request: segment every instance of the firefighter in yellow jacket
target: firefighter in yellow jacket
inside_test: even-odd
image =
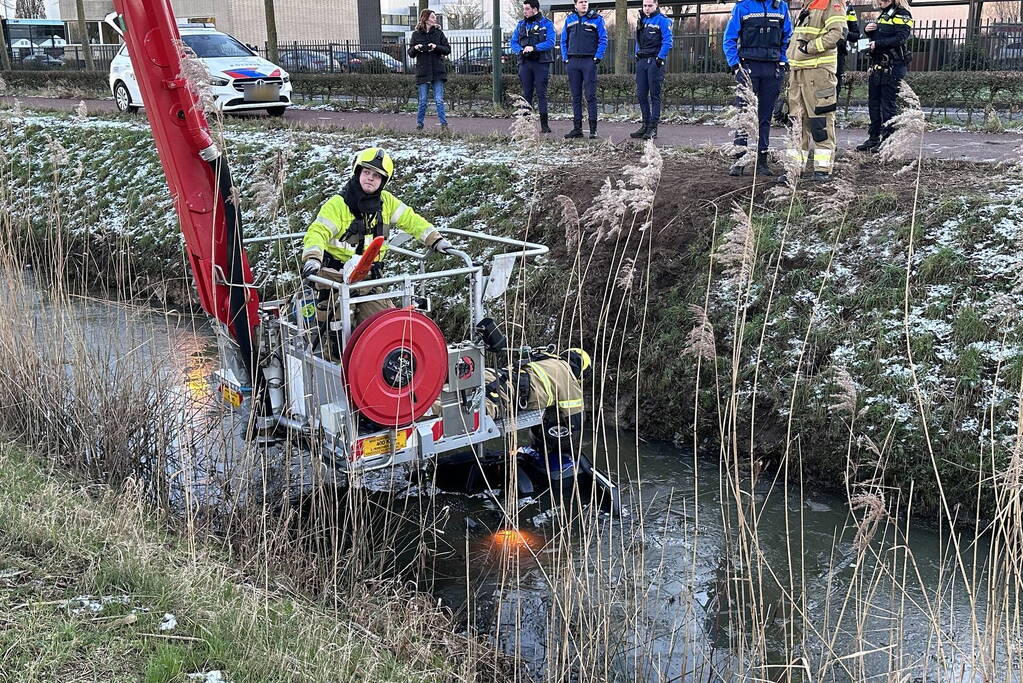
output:
[[[571,348],[558,355],[538,351],[512,368],[486,369],[486,393],[488,414],[495,419],[503,419],[518,411],[544,410],[542,423],[533,428],[534,447],[545,452],[549,467],[571,463],[578,448],[583,421],[584,405],[582,378],[591,365],[590,356],[583,349]]]
[[[836,143],[834,120],[837,107],[837,45],[847,34],[847,21],[844,0],[808,0],[797,17],[787,55],[791,73],[788,95],[789,115],[802,124],[801,150],[789,150],[798,155],[804,166],[812,154],[814,180],[826,180],[830,178],[835,157]]]
[[[356,255],[362,254],[365,248],[377,236],[387,237],[392,225],[441,253],[447,253],[451,245],[434,226],[384,188],[394,172],[394,162],[382,148],[368,148],[357,153],[353,161],[352,175],[339,194],[327,200],[305,233],[303,244],[301,273],[303,278],[319,273],[323,266],[338,270]],[[391,302],[385,300],[356,305],[356,323],[382,309],[394,306]],[[327,296],[321,295],[317,316],[322,322],[327,316]],[[377,264],[384,258],[387,248],[386,242],[376,260]]]

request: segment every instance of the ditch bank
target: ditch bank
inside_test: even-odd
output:
[[[911,481],[914,511],[929,515],[946,505],[989,511],[1000,472],[1016,443],[1017,395],[1023,372],[1017,274],[1020,270],[1021,194],[1012,169],[935,161],[901,176],[871,159],[847,159],[838,168],[839,183],[799,188],[792,200],[770,203],[763,184],[724,175],[725,161],[709,154],[666,152],[650,210],[634,213],[655,163],[637,147],[540,145],[498,140],[462,140],[267,130],[233,121],[225,132],[249,236],[302,232],[326,196],[341,186],[353,151],[371,144],[388,147],[398,170],[390,189],[437,224],[514,235],[547,243],[553,250],[514,291],[523,293],[526,339],[592,348],[600,372],[592,390],[609,416],[649,438],[673,439],[702,444],[723,443],[754,472],[773,464],[837,490],[877,479],[893,484],[890,501],[906,503]],[[56,265],[69,276],[175,307],[191,301],[191,288],[169,195],[145,123],[92,117],[9,115],[1,123],[6,142],[0,164],[1,222],[39,269]],[[295,290],[297,262],[293,249],[264,250],[252,258],[257,279],[271,296]],[[46,257],[58,237],[71,259],[55,265]],[[746,215],[746,238],[737,239],[734,204]],[[571,220],[572,205],[583,220]]]

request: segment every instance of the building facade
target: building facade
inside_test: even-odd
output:
[[[334,41],[358,41],[364,44],[381,44],[380,0],[329,0],[323,3],[312,0],[275,0],[275,12],[279,42]],[[201,18],[212,20],[218,29],[231,34],[242,41],[262,47],[266,41],[265,0],[171,0],[177,17],[182,18]],[[100,25],[104,16],[113,10],[112,0],[85,0],[85,11],[91,42],[107,42],[111,40],[110,32]],[[77,6],[75,0],[59,0],[61,18],[68,24],[72,42],[77,42]]]

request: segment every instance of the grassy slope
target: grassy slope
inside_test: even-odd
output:
[[[268,590],[252,584],[242,572],[228,564],[215,548],[166,532],[147,518],[151,513],[128,491],[116,496],[104,487],[83,488],[81,483],[45,470],[38,459],[6,446],[0,448],[0,610],[0,651],[4,652],[0,681],[77,680],[144,680],[149,682],[185,680],[184,674],[219,670],[231,681],[345,680],[402,681],[472,678],[472,657],[417,635],[417,623],[432,611],[429,605],[403,603],[386,594],[341,602],[339,609],[295,595],[280,586]],[[168,612],[178,623],[172,630],[159,629]]]
[[[970,164],[926,163],[914,220],[913,176],[892,181],[892,169],[858,162],[842,164],[840,175],[851,181],[854,197],[828,218],[815,217],[834,198],[831,191],[802,190],[791,211],[755,200],[760,249],[738,371],[742,430],[750,427],[757,454],[781,457],[799,355],[804,354],[792,423],[803,462],[812,478],[841,486],[850,463],[871,465],[873,446],[883,451],[890,482],[916,482],[917,509],[935,509],[939,495],[905,349],[902,308],[910,227],[915,221],[915,249],[910,288],[910,337],[935,457],[950,502],[975,503],[977,483],[1002,461],[1015,427],[1014,392],[1023,371],[1014,281],[1021,262],[1014,242],[1021,235],[1019,194],[1004,189],[1004,171]],[[531,341],[568,340],[596,350],[620,421],[638,421],[644,435],[665,438],[687,435],[693,422],[694,360],[682,353],[693,325],[690,304],[704,304],[711,249],[730,228],[730,202],[748,202],[748,180],[721,178],[720,162],[710,157],[674,154],[667,159],[654,211],[654,228],[638,252],[640,234],[634,230],[607,243],[584,238],[583,258],[590,266],[582,288],[573,274],[552,195],[568,194],[584,211],[606,175],[616,176],[635,152],[599,152],[570,167],[572,153],[551,145],[534,150],[504,143],[347,133],[325,134],[232,123],[228,132],[236,176],[244,182],[249,235],[303,230],[327,192],[341,184],[350,151],[367,144],[384,143],[398,156],[399,174],[390,189],[431,218],[456,227],[486,226],[492,231],[529,236],[552,245],[552,258],[536,269],[530,301]],[[142,124],[100,119],[70,126],[68,117],[30,117],[10,130],[15,190],[33,201],[13,203],[15,220],[30,221],[39,237],[47,234],[46,214],[32,209],[59,199],[64,227],[96,263],[115,253],[96,269],[109,281],[118,249],[130,250],[131,270],[151,292],[170,276],[186,291],[179,242],[159,168]],[[734,302],[725,277],[715,272],[708,311],[718,339],[717,368],[722,378],[730,374]],[[274,148],[292,151],[279,215],[260,208],[252,198],[254,182],[271,175]],[[832,410],[835,372],[846,369],[859,390],[855,426],[851,431],[849,416]],[[710,391],[706,365],[701,382],[700,434],[714,434],[719,396]],[[71,157],[54,183],[45,136],[63,140]],[[640,272],[630,293],[607,281],[620,271],[623,256],[636,259]],[[261,253],[254,261],[263,272],[294,269],[291,251],[278,260]],[[638,339],[646,286],[650,286],[642,358],[637,380]],[[608,325],[592,312],[620,310],[619,331],[608,337]],[[754,378],[758,402],[755,423],[750,414]],[[778,263],[779,278],[769,308],[768,297]],[[846,216],[836,242],[835,215]],[[567,305],[573,322],[559,324]],[[295,282],[285,274],[284,290]],[[764,349],[756,347],[766,329]]]

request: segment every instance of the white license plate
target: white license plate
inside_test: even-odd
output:
[[[245,85],[244,98],[246,102],[267,102],[279,100],[280,88],[280,84],[254,84]]]

